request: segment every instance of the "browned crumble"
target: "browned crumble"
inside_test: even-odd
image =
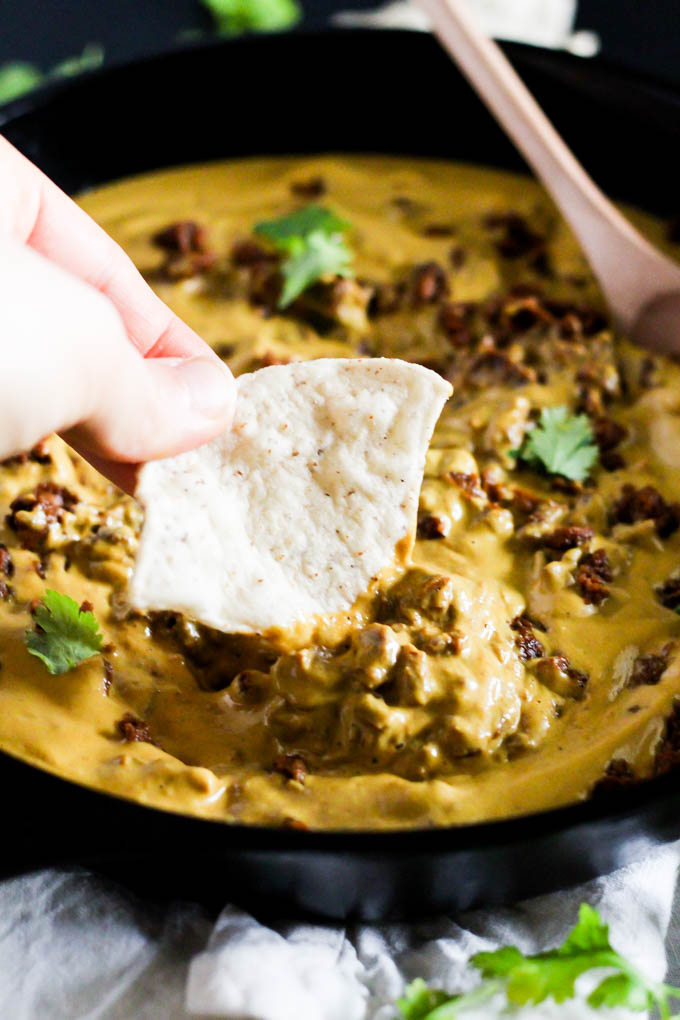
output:
[[[170,224],[155,233],[152,238],[152,243],[167,253],[159,270],[161,276],[169,280],[178,280],[192,277],[206,271],[215,263],[217,256],[209,247],[206,228],[194,221],[187,220]]]
[[[662,605],[674,611],[680,610],[680,577],[670,577],[661,585],[656,587],[655,594]]]
[[[140,720],[128,711],[116,724],[117,730],[124,741],[129,742],[133,742],[137,741],[141,742],[154,743],[151,738],[149,726],[146,722]]]
[[[600,463],[609,471],[617,470],[625,466],[625,459],[616,448],[628,435],[627,428],[610,417],[598,417],[592,422],[594,438],[600,452]]]
[[[572,697],[582,697],[589,680],[588,675],[578,670],[572,666],[568,657],[556,651],[552,656],[548,657],[542,661],[542,663],[551,664],[565,677],[572,681],[573,687]]]
[[[585,545],[594,538],[594,531],[592,527],[571,525],[558,528],[553,532],[542,535],[534,540],[539,546],[555,551],[562,552]]]
[[[266,263],[277,264],[279,261],[279,256],[275,253],[271,252],[258,242],[250,238],[235,242],[232,247],[231,252],[231,260],[238,266],[251,266],[262,262]]]
[[[37,551],[43,543],[48,533],[49,525],[63,520],[64,512],[74,510],[79,501],[77,496],[64,487],[52,482],[40,482],[33,494],[24,494],[17,497],[10,503],[9,512],[5,518],[6,525],[19,536],[22,546],[27,549]],[[46,523],[43,527],[35,528],[18,517],[20,512],[32,512],[41,509]]]
[[[456,229],[452,224],[444,223],[429,223],[424,226],[422,230],[423,236],[435,238],[455,236]]]
[[[0,543],[0,573],[7,577],[12,577],[14,573],[14,564],[11,556],[5,544]]]
[[[543,645],[536,637],[534,633],[534,623],[527,617],[522,615],[514,618],[510,624],[511,629],[516,632],[515,643],[518,648],[521,659],[526,661],[544,656],[545,652]]]
[[[22,465],[29,462],[38,463],[44,465],[51,463],[52,459],[45,439],[38,441],[30,450],[12,456],[0,462],[0,466]]]
[[[680,507],[676,504],[668,504],[660,493],[651,485],[639,488],[631,484],[625,484],[618,499],[613,508],[613,516],[615,521],[626,524],[632,524],[646,520],[654,520],[658,536],[665,539],[675,531],[680,523]]]
[[[524,216],[516,212],[497,212],[487,215],[484,219],[484,226],[494,233],[494,244],[501,256],[511,260],[523,257],[535,259],[544,254],[547,241],[546,237],[533,229]]]
[[[655,757],[655,774],[664,774],[676,769],[680,763],[680,702],[676,701],[672,711],[666,720],[664,734]]]
[[[506,352],[493,348],[482,351],[476,356],[466,372],[466,382],[481,388],[497,385],[521,386],[536,380],[536,373],[534,369],[510,358]]]
[[[277,757],[274,762],[272,767],[274,771],[283,775],[288,779],[304,785],[308,771],[306,763],[304,759],[298,755],[284,754]]]
[[[438,302],[448,294],[448,281],[444,270],[435,260],[413,266],[411,277],[412,301],[415,305]]]
[[[447,473],[446,478],[458,487],[468,499],[484,499],[486,494],[477,475],[453,471]]]
[[[472,343],[474,338],[469,323],[470,315],[469,306],[460,302],[456,303],[446,301],[441,305],[438,315],[438,322],[453,348],[468,348]]]
[[[453,246],[449,252],[449,262],[452,268],[456,271],[460,270],[465,264],[467,260],[467,253],[465,249],[459,246]]]
[[[592,790],[592,796],[598,796],[608,795],[639,782],[631,766],[625,759],[617,758],[610,761],[606,767],[603,777],[595,784]]]
[[[658,684],[668,665],[668,650],[664,650],[660,653],[640,656],[634,662],[628,686],[633,687],[644,685],[652,686]]]
[[[417,538],[426,540],[444,538],[447,532],[444,522],[441,517],[433,514],[425,514],[418,517],[417,526]]]
[[[586,604],[600,605],[609,595],[609,591],[606,585],[613,580],[613,573],[606,550],[599,548],[581,558],[575,573],[575,582],[581,596]]]
[[[327,193],[327,185],[325,179],[320,175],[316,175],[304,180],[300,180],[291,182],[290,187],[291,192],[294,196],[305,199],[318,199]]]
[[[204,252],[207,248],[207,232],[203,226],[194,221],[185,220],[173,223],[157,231],[152,237],[152,243],[165,251],[182,254]]]

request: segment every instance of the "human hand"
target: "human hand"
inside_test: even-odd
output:
[[[208,441],[230,426],[235,398],[234,378],[214,352],[155,295],[127,256],[94,221],[5,140],[0,138],[0,353],[3,386],[0,404],[0,460],[29,448],[48,433],[57,431],[103,473],[130,492],[134,486],[135,464],[148,460],[173,455]]]

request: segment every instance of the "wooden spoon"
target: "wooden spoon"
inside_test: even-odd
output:
[[[427,14],[436,35],[516,145],[554,200],[576,235],[619,326],[641,345],[658,352],[680,353],[680,267],[653,247],[614,206],[597,187],[559,135],[497,45],[481,32],[462,0],[417,0]]]

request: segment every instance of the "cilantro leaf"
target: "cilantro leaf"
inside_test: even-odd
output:
[[[405,990],[404,996],[396,1003],[404,1020],[456,1020],[467,1010],[491,998],[502,991],[502,982],[488,981],[468,993],[451,996],[440,990],[430,989],[422,979],[415,979]]]
[[[502,976],[507,979],[506,992],[509,1002],[516,1005],[538,1004],[551,996],[557,1004],[575,996],[574,983],[580,975],[594,968],[609,968],[619,972],[604,979],[589,996],[588,1001],[594,1008],[624,1006],[634,1010],[643,1010],[658,1005],[663,1016],[668,1016],[668,998],[676,993],[673,989],[649,981],[611,947],[609,936],[609,929],[594,909],[587,904],[581,904],[578,923],[559,948],[525,958],[518,950],[514,949],[516,964],[508,966],[510,958],[505,948],[495,952],[478,954],[470,961],[480,969],[484,977]]]
[[[543,409],[538,424],[526,434],[520,448],[510,453],[530,466],[541,468],[550,474],[560,475],[575,481],[583,481],[598,458],[599,453],[589,419],[586,415],[570,415],[565,405]]]
[[[236,35],[249,31],[274,31],[286,29],[297,23],[302,18],[302,10],[298,0],[201,0],[203,6],[207,8],[213,19],[216,31],[222,35]]]
[[[431,1011],[436,1007],[447,1001],[450,997],[443,991],[430,989],[422,978],[417,978],[405,988],[403,997],[397,1001],[397,1005],[404,1020],[424,1020]]]
[[[574,985],[577,978],[586,971],[596,966],[615,966],[614,954],[609,944],[608,926],[603,923],[596,911],[586,904],[581,904],[578,923],[560,948],[525,958],[515,947],[506,947],[494,952],[477,954],[471,961],[486,977],[503,977],[507,979],[507,995],[510,1002],[520,1005],[540,1003],[551,996],[557,1003],[574,996]]]
[[[10,62],[0,66],[0,104],[8,102],[30,91],[42,82],[44,76],[40,70],[33,64],[22,62]]]
[[[327,208],[314,204],[308,204],[293,212],[274,220],[260,222],[254,227],[254,232],[268,240],[281,250],[288,250],[300,240],[304,240],[312,234],[319,231],[328,235],[340,233],[349,229],[349,224]]]
[[[506,977],[514,969],[523,962],[524,958],[519,950],[511,945],[492,952],[482,952],[472,957],[471,962],[480,970],[484,977]]]
[[[311,285],[326,275],[350,276],[352,255],[342,234],[350,225],[329,210],[319,205],[310,204],[276,220],[261,222],[255,226],[254,232],[267,240],[276,248],[287,256],[280,267],[285,282],[279,301],[279,308],[285,308]]]
[[[503,991],[503,985],[501,981],[494,981],[490,980],[483,983],[469,992],[448,998],[425,1016],[422,1020],[456,1020],[464,1015],[466,1011],[492,998]]]
[[[36,629],[26,632],[25,643],[29,653],[41,659],[51,674],[63,674],[100,651],[102,647],[102,638],[97,621],[92,612],[82,611],[72,598],[49,589],[35,611]]]
[[[284,308],[293,301],[312,284],[328,274],[345,277],[352,274],[350,266],[352,255],[343,238],[338,235],[327,235],[320,231],[314,231],[299,246],[295,246],[281,267],[284,279],[284,285],[279,302],[279,307]]]
[[[602,950],[606,951],[611,949],[609,941],[609,926],[603,922],[598,912],[586,903],[582,903],[579,909],[578,923],[567,937],[563,944],[555,952],[561,955],[566,956],[578,951],[591,952]]]
[[[617,974],[607,978],[598,985],[590,995],[587,1001],[593,1008],[607,1007],[612,1008],[619,1006],[626,1007],[633,1011],[640,1011],[652,1009],[654,1005],[653,997],[649,991],[628,974]]]
[[[492,952],[481,952],[472,957],[471,962],[482,973],[482,983],[467,994],[447,997],[444,993],[430,990],[421,979],[410,984],[398,1004],[404,1020],[457,1020],[470,1008],[503,991],[510,1006],[535,1005],[549,998],[560,1003],[575,996],[575,981],[582,974],[594,968],[607,968],[611,973],[601,981],[588,997],[587,1002],[594,1008],[624,1007],[634,1011],[648,1010],[657,1007],[662,1020],[668,1020],[670,1014],[669,999],[680,998],[680,989],[650,981],[611,946],[608,927],[595,910],[586,904],[580,906],[578,922],[560,947],[527,957],[515,947],[507,946]]]

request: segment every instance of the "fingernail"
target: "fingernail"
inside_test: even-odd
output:
[[[220,362],[209,358],[199,357],[180,361],[177,368],[188,391],[192,410],[197,414],[208,419],[219,419],[227,416],[233,407],[234,399],[234,380],[229,369]]]

